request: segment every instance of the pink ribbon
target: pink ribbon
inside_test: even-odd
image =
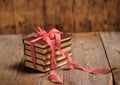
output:
[[[62,52],[61,47],[61,34],[63,33],[55,29],[50,30],[48,33],[40,28],[38,26],[37,31],[38,32],[36,38],[31,41],[31,53],[33,65],[34,69],[37,69],[36,61],[36,57],[34,47],[34,43],[37,41],[42,39],[47,42],[48,46],[49,45],[51,49],[51,67],[52,71],[50,72],[49,77],[48,79],[53,82],[59,83],[63,84],[63,80],[57,75],[57,66],[55,54],[55,46],[61,54],[65,57],[67,58],[67,63],[70,69],[76,69],[81,70],[85,72],[97,74],[105,74],[110,72],[116,68],[110,69],[102,69],[98,68],[90,70],[86,69],[83,67],[77,64],[72,63],[72,60],[69,54],[70,53],[64,52]]]

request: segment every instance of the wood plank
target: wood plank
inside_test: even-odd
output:
[[[92,28],[91,31],[104,31],[104,30],[103,27],[104,29],[105,19],[105,12],[104,14],[105,10],[104,12],[105,8],[105,1],[103,0],[90,0],[90,8],[89,12],[90,10],[89,18],[90,16],[91,28]]]
[[[0,10],[3,11],[13,11],[13,1],[7,0],[0,0]]]
[[[101,35],[102,41],[103,39],[104,47],[105,47],[107,56],[111,67],[116,67],[116,69],[117,70],[113,71],[114,81],[115,79],[115,85],[120,85],[120,33],[118,32],[109,32],[111,33],[105,32],[106,33],[102,32]]]
[[[89,27],[90,26],[89,19],[89,0],[75,0],[74,9],[74,13],[75,23],[74,21],[75,25],[75,32],[87,32],[91,30]]]
[[[0,35],[1,33],[1,18],[0,20]],[[1,11],[0,9],[0,13],[1,15]]]
[[[51,82],[48,80],[48,76],[49,72],[44,73],[38,72],[40,71],[35,71],[35,70],[24,67],[24,66],[23,62],[19,71],[19,73],[17,77],[15,82],[13,83],[16,85],[16,84],[19,85],[57,85],[59,84],[55,84]],[[63,77],[63,73],[60,69],[58,72],[58,74],[62,79]]]
[[[25,67],[23,62],[22,61],[21,66],[19,70],[18,74],[15,81],[14,80],[14,85],[37,85],[37,83],[39,85],[39,83],[38,83],[40,78],[41,78],[42,74],[41,76],[41,73],[37,73],[36,71]]]
[[[74,2],[75,4],[74,0],[67,0],[69,1],[65,0],[60,0],[58,1],[60,8],[60,12],[58,12],[60,17],[59,20],[59,25],[61,28],[63,32],[75,32],[75,28],[74,19],[74,4],[75,6]]]
[[[23,52],[22,41],[21,43],[22,36],[18,35],[7,35],[5,36],[0,36],[0,41],[1,39],[0,46],[1,44],[0,52],[1,56],[0,54],[0,67],[2,67],[2,69],[0,71],[0,84],[3,85],[38,85],[36,84],[41,85],[46,85],[50,84],[46,82],[50,82],[47,79],[47,74],[48,74],[47,72],[44,76],[43,73],[39,73],[38,71],[38,73],[31,69],[29,69],[25,67],[24,68],[23,59]],[[51,85],[55,85],[53,84],[51,83]],[[14,46],[15,48],[12,47]],[[46,83],[44,84],[41,83]]]
[[[18,0],[14,0],[14,4],[15,14],[15,21],[16,31],[17,35],[19,33],[23,33],[24,34],[29,33],[29,29],[28,18],[29,18],[27,13],[28,11],[28,4],[27,0],[20,0],[18,4]]]
[[[59,4],[57,0],[51,0],[53,1],[48,0],[44,0],[44,7],[45,13],[44,11],[45,16],[44,20],[45,18],[45,28],[46,30],[50,30],[52,28],[57,26],[59,22],[58,20],[59,18],[59,12],[60,14],[59,9],[59,5],[57,4]]]
[[[19,65],[23,57],[23,53],[22,49],[24,49],[20,46],[22,46],[21,40],[22,36],[20,35],[10,35],[2,36],[1,34],[0,38],[1,42],[0,43],[0,55],[1,53],[0,58],[0,68],[1,66],[0,75],[0,84],[3,85],[13,85],[14,82],[16,78],[18,73]]]
[[[1,26],[0,30],[2,34],[11,34],[15,33],[14,19],[14,8],[13,1],[7,0],[0,0],[0,28]]]
[[[0,39],[0,46],[1,44],[0,53],[0,67],[2,67],[2,69],[0,71],[0,84],[3,85],[57,85],[59,84],[54,84],[47,80],[48,74],[49,73],[46,73],[44,74],[28,68],[24,67],[23,56],[23,47],[21,40],[22,36],[16,35],[10,35],[2,36],[1,34]],[[99,34],[95,33],[91,33],[85,34],[86,33],[83,33],[79,34],[73,34],[73,54],[72,59],[73,57],[73,62],[80,64],[85,67],[90,69],[91,68],[100,67],[105,68],[109,68],[109,66],[103,49],[102,44],[100,40]],[[111,85],[112,79],[111,73],[103,75],[98,75],[90,74],[80,71],[76,70],[64,71],[59,70],[58,74],[64,79],[64,84],[67,85],[107,85]],[[15,48],[12,47],[14,46]],[[79,53],[79,57],[78,55]]]
[[[76,34],[73,34],[73,52],[72,50],[73,57],[72,55],[73,62],[74,62],[81,65],[86,68],[90,69],[99,67],[102,68],[109,68],[108,61],[107,61],[103,47],[98,33],[83,33],[79,34],[80,33]],[[103,75],[97,75],[91,74],[84,72],[76,70],[72,70],[64,72],[64,84],[67,85],[109,85],[109,83],[110,83],[112,79],[111,77],[112,77],[111,73]]]
[[[60,85],[58,84],[53,83],[48,80],[48,76],[49,72],[45,73],[35,72],[37,71],[27,68],[23,67],[23,66],[22,64],[21,71],[22,71],[24,72],[20,72],[15,82],[15,85],[17,84],[18,85],[24,85],[22,84],[27,85],[29,84],[30,85]],[[62,79],[63,77],[63,72],[60,70],[58,70],[58,74]]]
[[[117,5],[118,3],[117,8],[117,31],[119,31],[120,33],[120,0],[118,0]]]
[[[29,22],[29,26],[31,34],[33,32],[35,32],[35,27],[37,26],[41,26],[39,27],[44,28],[44,11],[46,11],[42,8],[44,8],[43,5],[43,0],[36,0],[32,1],[34,0],[29,0],[28,3],[28,15],[29,19],[28,17]]]
[[[56,1],[57,0],[52,0],[52,3],[50,0],[46,0],[45,3],[45,11],[46,9],[45,13],[45,17],[46,15],[45,20],[45,28],[48,30],[54,27],[55,27],[61,31],[66,32],[74,32],[74,21],[72,8],[73,4],[73,0],[69,0],[69,1],[62,0]]]
[[[109,31],[117,31],[120,29],[118,28],[117,27],[118,23],[119,24],[118,20],[119,16],[118,18],[119,14],[117,13],[120,12],[116,9],[118,9],[119,3],[118,4],[119,0],[106,0],[106,9],[107,13],[106,11],[107,15],[107,24],[109,28]]]

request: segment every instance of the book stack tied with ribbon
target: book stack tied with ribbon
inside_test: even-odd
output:
[[[48,46],[48,43],[42,39],[40,39],[34,42],[34,50],[36,65],[36,70],[38,70],[42,72],[45,72],[51,70],[51,54],[52,56],[51,52],[51,48],[49,44]],[[31,41],[37,38],[36,36],[31,36],[23,39],[24,47],[25,64],[25,66],[26,66],[30,68],[34,69],[33,61],[34,61],[33,59],[31,49],[32,51],[31,46]],[[60,48],[61,46],[61,51],[66,52],[70,55],[71,55],[71,35],[69,34],[62,33],[61,35],[60,33],[61,39],[60,43],[61,41],[60,45],[61,44]],[[57,65],[57,67],[60,67],[66,64],[67,62],[67,61],[66,57],[63,56],[60,52],[60,50],[59,52],[56,46],[55,47],[55,58]],[[55,38],[51,39],[51,40],[55,40],[53,39]]]
[[[57,75],[58,67],[62,66],[66,64],[67,64],[69,69],[75,69],[82,70],[82,71],[94,74],[105,74],[110,72],[115,69],[114,68],[108,69],[97,68],[93,69],[87,69],[80,65],[72,62],[71,53],[71,36],[70,34],[66,34],[61,32],[56,29],[52,29],[48,32],[45,31],[38,27],[37,30],[37,34],[33,35],[23,39],[24,49],[25,62],[25,66],[26,66],[33,69],[38,70],[42,72],[45,72],[51,70],[48,78],[50,81],[57,82],[63,84],[63,80]]]

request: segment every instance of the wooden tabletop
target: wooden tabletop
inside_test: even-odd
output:
[[[73,35],[72,40],[72,55],[73,62],[77,63],[85,67],[86,68],[90,69],[98,67],[103,68],[108,68],[115,67],[118,68],[111,73],[102,75],[97,75],[91,74],[78,70],[69,70],[67,71],[59,69],[58,73],[60,76],[64,81],[64,85],[116,85],[120,85],[120,32],[103,32],[99,33],[83,33],[71,34]],[[49,73],[43,73],[37,72],[24,66],[24,62],[23,47],[22,41],[23,35],[0,35],[0,80],[0,85],[57,85],[59,84],[54,84],[47,80],[48,74]]]

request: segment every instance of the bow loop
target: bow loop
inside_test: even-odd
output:
[[[37,27],[36,32],[37,30],[37,35],[40,36],[47,35],[47,33],[44,29],[43,31],[40,27]]]

